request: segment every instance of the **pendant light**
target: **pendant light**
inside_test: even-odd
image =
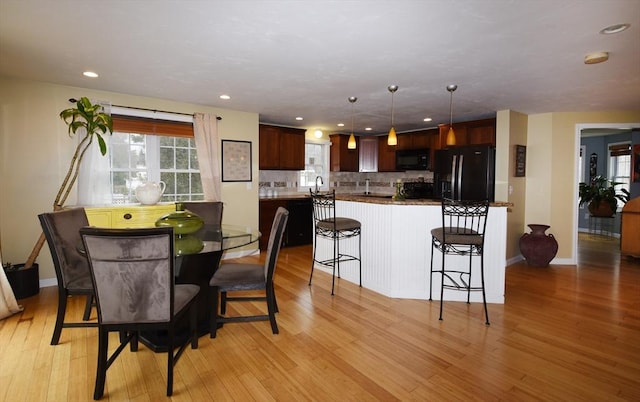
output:
[[[398,86],[396,85],[391,85],[388,87],[388,91],[391,92],[392,97],[391,108],[391,127],[389,131],[387,142],[388,145],[393,146],[397,145],[397,139],[396,132],[394,126],[394,93],[398,90]]]
[[[457,85],[453,84],[449,84],[446,88],[450,93],[450,124],[448,133],[446,137],[446,144],[447,146],[451,146],[456,145],[456,139],[454,130],[452,124],[452,100],[453,92],[457,89]]]
[[[354,105],[358,98],[353,96],[348,98],[348,100],[351,104],[352,105],[351,110],[351,128],[352,128],[350,137],[349,138],[347,146],[348,149],[356,149],[356,140],[354,134]]]

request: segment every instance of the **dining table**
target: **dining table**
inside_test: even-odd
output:
[[[196,233],[175,236],[174,251],[176,255],[174,274],[176,284],[195,284],[201,286],[195,302],[198,316],[198,337],[209,333],[210,316],[213,305],[214,293],[209,285],[209,281],[217,269],[225,252],[234,249],[249,245],[258,241],[261,235],[259,231],[250,227],[224,224],[220,225],[204,225]],[[167,331],[146,331],[139,334],[140,341],[147,347],[156,352],[167,352]],[[177,339],[174,344],[178,345],[189,336],[189,324],[187,318],[179,324],[175,335]]]

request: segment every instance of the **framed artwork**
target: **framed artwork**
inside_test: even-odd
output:
[[[640,144],[634,144],[632,150],[632,180],[635,182],[640,182]]]
[[[222,182],[248,182],[252,181],[252,144],[248,141],[222,140]]]
[[[597,175],[598,156],[595,152],[590,155],[589,166],[589,182],[591,183]]]
[[[526,146],[522,145],[515,145],[515,168],[514,177],[524,177],[526,172]]]

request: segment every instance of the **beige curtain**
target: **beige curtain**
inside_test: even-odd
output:
[[[11,315],[23,310],[22,306],[18,305],[15,296],[4,271],[4,269],[0,269],[0,319],[3,319]],[[0,254],[0,266],[2,263],[2,259]]]
[[[221,201],[221,189],[220,158],[220,143],[217,130],[217,117],[210,114],[194,113],[194,134],[204,195],[205,201]]]

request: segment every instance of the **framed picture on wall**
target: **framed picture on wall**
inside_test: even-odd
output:
[[[222,182],[248,182],[252,181],[252,144],[248,141],[222,140]]]
[[[515,170],[514,177],[524,177],[526,173],[526,146],[522,145],[515,145]]]

